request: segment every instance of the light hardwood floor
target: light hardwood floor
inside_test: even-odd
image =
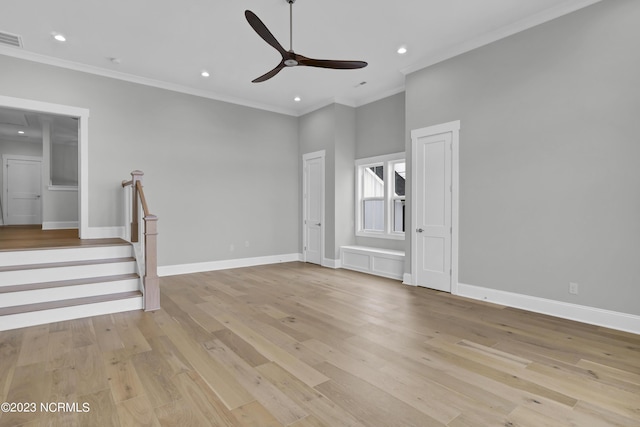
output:
[[[640,426],[640,336],[469,300],[350,271],[325,269],[301,263],[275,265],[162,278],[162,310],[152,313],[132,312],[57,323],[0,333],[0,402],[44,403],[53,402],[88,404],[89,412],[27,413],[1,413],[0,426],[236,426],[259,427],[282,426],[381,426],[580,426]]]
[[[111,238],[82,240],[78,238],[78,229],[48,230],[42,230],[41,226],[25,225],[27,226],[0,226],[0,252],[5,251],[27,250],[40,249],[65,248],[115,244],[126,243],[121,239],[117,239]]]

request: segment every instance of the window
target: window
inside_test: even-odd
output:
[[[393,188],[391,196],[392,210],[393,215],[392,220],[393,225],[392,230],[394,232],[399,232],[404,233],[405,229],[405,194],[406,172],[406,164],[404,160],[393,162],[393,183],[392,181]]]
[[[356,160],[356,235],[361,236],[376,237],[394,239],[404,239],[405,223],[404,213],[405,209],[405,195],[406,165],[403,152],[395,154]]]

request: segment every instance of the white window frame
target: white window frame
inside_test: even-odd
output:
[[[356,236],[401,240],[405,240],[405,233],[393,231],[393,203],[395,199],[405,199],[405,197],[395,197],[393,193],[394,188],[394,164],[401,162],[406,162],[406,156],[404,152],[400,152],[391,154],[360,159],[355,161],[355,214]],[[384,231],[364,230],[363,205],[363,175],[366,169],[370,167],[381,165],[384,167]],[[380,199],[377,197],[366,199],[369,200]]]
[[[404,239],[404,232],[400,232],[394,231],[395,213],[394,214],[395,206],[395,202],[398,200],[405,201],[406,205],[406,186],[405,189],[405,196],[395,196],[395,165],[398,163],[405,163],[405,184],[407,179],[406,172],[406,159],[402,157],[402,159],[390,161],[388,162],[389,174],[389,183],[388,188],[389,196],[389,231],[391,235],[401,235]],[[405,227],[406,229],[406,222]]]

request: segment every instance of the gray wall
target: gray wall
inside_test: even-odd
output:
[[[7,57],[0,55],[0,67],[3,77],[0,81],[0,94],[90,109],[89,130],[89,226],[94,227],[117,226],[123,223],[121,182],[134,169],[145,171],[145,189],[152,212],[159,216],[159,265],[171,265],[270,255],[297,253],[299,249],[299,215],[297,118],[254,109]]]
[[[301,155],[325,149],[325,226],[323,231],[325,235],[324,257],[330,260],[339,259],[339,246],[353,244],[355,231],[353,226],[354,220],[354,162],[356,138],[355,118],[356,112],[354,108],[338,104],[332,104],[299,117],[299,131],[300,151]],[[301,165],[298,173],[302,174]]]
[[[405,92],[396,94],[357,108],[356,113],[356,155],[354,160],[371,157],[401,152],[405,152]],[[404,251],[406,243],[402,240],[397,240],[363,237],[356,237],[355,241],[357,245]]]
[[[406,81],[407,131],[453,120],[461,120],[460,153],[460,256],[459,281],[463,283],[633,314],[640,314],[640,199],[639,184],[640,134],[640,56],[637,49],[640,36],[640,2],[633,0],[615,0],[602,2],[487,46],[409,75]],[[580,295],[568,295],[569,281],[580,283]],[[407,150],[410,157],[411,144],[407,141]]]
[[[325,226],[323,230],[325,238],[324,258],[333,259],[336,245],[335,238],[335,136],[336,121],[335,103],[299,117],[299,133],[300,155],[299,176],[302,176],[302,155],[318,151],[325,150]],[[302,210],[299,208],[299,216],[302,217]]]
[[[405,151],[405,93],[402,92],[362,106],[356,109],[356,159],[385,155]]]
[[[332,104],[299,117],[299,130],[300,150],[302,154],[323,150],[326,150],[326,173],[325,184],[326,188],[325,225],[325,257],[329,259],[339,259],[339,246],[356,244],[387,249],[404,250],[404,242],[396,240],[355,237],[355,159],[393,153],[404,151],[405,119],[405,102],[404,93],[400,93],[357,108],[350,107],[339,104]]]
[[[0,139],[0,155],[5,154],[22,155],[27,156],[42,157],[43,154],[42,145],[41,143],[36,143],[12,140],[4,139]]]
[[[43,211],[42,220],[44,229],[52,225],[47,222],[52,223],[63,222],[76,223],[76,228],[79,217],[78,200],[78,190],[62,190],[58,187],[56,190],[50,189],[50,183],[53,182],[50,178],[52,175],[52,168],[62,166],[60,165],[54,165],[54,160],[51,156],[52,138],[53,132],[50,131],[49,125],[43,124],[43,134],[42,141],[43,161],[42,166],[43,180],[42,201]],[[70,174],[78,175],[78,166],[77,143],[75,147],[75,153],[70,156],[72,162],[75,161],[75,166],[71,168]],[[51,123],[51,127],[56,126]]]
[[[355,179],[355,168],[354,164],[356,145],[356,109],[335,103],[336,126],[335,145],[335,208],[334,212],[335,220],[335,247],[333,259],[340,259],[340,246],[355,244],[355,189],[354,185]]]

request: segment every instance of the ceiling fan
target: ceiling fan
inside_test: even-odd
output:
[[[335,69],[359,69],[367,66],[367,62],[361,61],[328,60],[308,58],[293,51],[293,26],[292,7],[296,0],[285,0],[290,5],[290,48],[288,51],[284,49],[260,19],[252,12],[248,10],[245,11],[245,16],[248,22],[258,35],[281,54],[282,58],[281,62],[272,70],[252,81],[254,83],[263,82],[273,77],[286,67],[302,66],[306,66]]]

